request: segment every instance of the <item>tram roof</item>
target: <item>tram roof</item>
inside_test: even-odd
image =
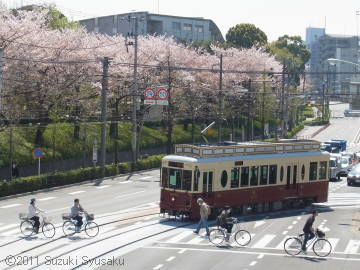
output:
[[[248,155],[225,156],[217,157],[201,157],[197,158],[185,156],[175,155],[169,155],[164,157],[163,160],[167,161],[193,163],[204,163],[215,162],[234,161],[243,160],[266,159],[279,158],[302,157],[308,157],[324,155],[325,156],[329,156],[329,153],[320,151],[314,152],[305,152],[283,153],[270,154]]]
[[[272,153],[281,153],[304,152],[309,152],[320,151],[320,142],[313,140],[301,140],[288,139],[272,142],[263,142],[259,141],[247,142],[226,142],[219,144],[209,144],[205,145],[197,144],[183,144],[175,145],[175,154],[184,156],[195,157],[205,157],[228,156],[251,155],[257,155],[265,153],[271,154]]]

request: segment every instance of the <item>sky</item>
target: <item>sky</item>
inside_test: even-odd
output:
[[[326,33],[331,34],[337,34],[354,35],[359,34],[360,24],[360,15],[356,17],[356,11],[360,11],[360,0],[344,0],[340,1],[330,0],[247,0],[139,0],[104,0],[100,1],[96,0],[0,0],[8,6],[17,6],[24,4],[54,3],[65,15],[74,20],[125,13],[132,11],[148,11],[151,13],[157,13],[171,15],[193,17],[202,17],[213,20],[219,27],[224,37],[229,28],[240,23],[250,23],[254,24],[266,33],[270,42],[285,34],[292,35],[300,35],[304,40],[306,27],[326,27]]]

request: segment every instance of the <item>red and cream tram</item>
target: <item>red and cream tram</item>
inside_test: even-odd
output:
[[[239,212],[245,212],[249,209],[259,212],[295,207],[302,207],[315,202],[326,202],[328,195],[328,183],[329,153],[320,151],[320,143],[312,140],[282,140],[273,143],[263,142],[237,143],[226,145],[175,145],[175,154],[166,156],[162,159],[161,176],[161,193],[160,204],[161,212],[173,215],[188,215],[192,218],[199,218],[199,209],[196,201],[198,197],[203,198],[213,209],[212,213],[216,214],[218,209],[228,205],[233,207]]]

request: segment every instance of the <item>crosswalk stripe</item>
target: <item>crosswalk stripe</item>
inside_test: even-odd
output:
[[[6,231],[0,234],[3,236],[6,236],[15,235],[20,233],[20,229],[13,229],[15,230]]]
[[[276,249],[283,249],[284,248],[284,244],[287,239],[293,236],[285,236],[282,240],[276,247]]]
[[[46,198],[41,198],[37,200],[39,201],[45,201],[54,199],[57,197],[44,197]]]
[[[189,230],[187,230],[167,240],[166,242],[171,243],[176,243],[180,241],[186,237],[192,234],[193,232]]]
[[[344,252],[345,253],[356,253],[358,249],[360,246],[360,240],[350,240]]]
[[[67,193],[70,195],[74,195],[86,192],[84,191],[74,191],[76,192]]]
[[[0,227],[0,231],[5,231],[5,230],[13,228],[19,226],[19,224],[8,224],[10,225],[5,225],[7,226]]]
[[[272,234],[271,234],[267,234],[264,236],[251,247],[256,248],[263,248],[272,240],[277,236]]]
[[[197,244],[203,241],[204,240],[206,240],[208,243],[208,237],[204,237],[206,236],[206,232],[205,232],[200,235],[202,236],[198,236],[187,242],[189,244]]]
[[[95,188],[99,189],[103,189],[108,187],[111,185],[105,185],[103,186],[98,186]]]
[[[327,239],[330,243],[332,247],[332,251],[335,251],[335,249],[340,239],[336,238],[327,238]]]

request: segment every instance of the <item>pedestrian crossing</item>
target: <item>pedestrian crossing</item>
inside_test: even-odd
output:
[[[292,235],[272,234],[251,234],[252,239],[250,243],[246,248],[257,249],[272,249],[283,250],[285,241],[290,237],[296,237],[296,235]],[[169,238],[166,238],[158,242],[164,244],[173,244],[196,245],[208,245],[212,246],[208,239],[205,235],[205,232],[200,235],[193,234],[191,230],[187,230],[180,233]],[[360,240],[354,239],[343,239],[330,237],[326,239],[331,243],[332,247],[332,252],[343,254],[355,254],[360,255]],[[236,246],[236,242],[232,242],[231,245]]]

